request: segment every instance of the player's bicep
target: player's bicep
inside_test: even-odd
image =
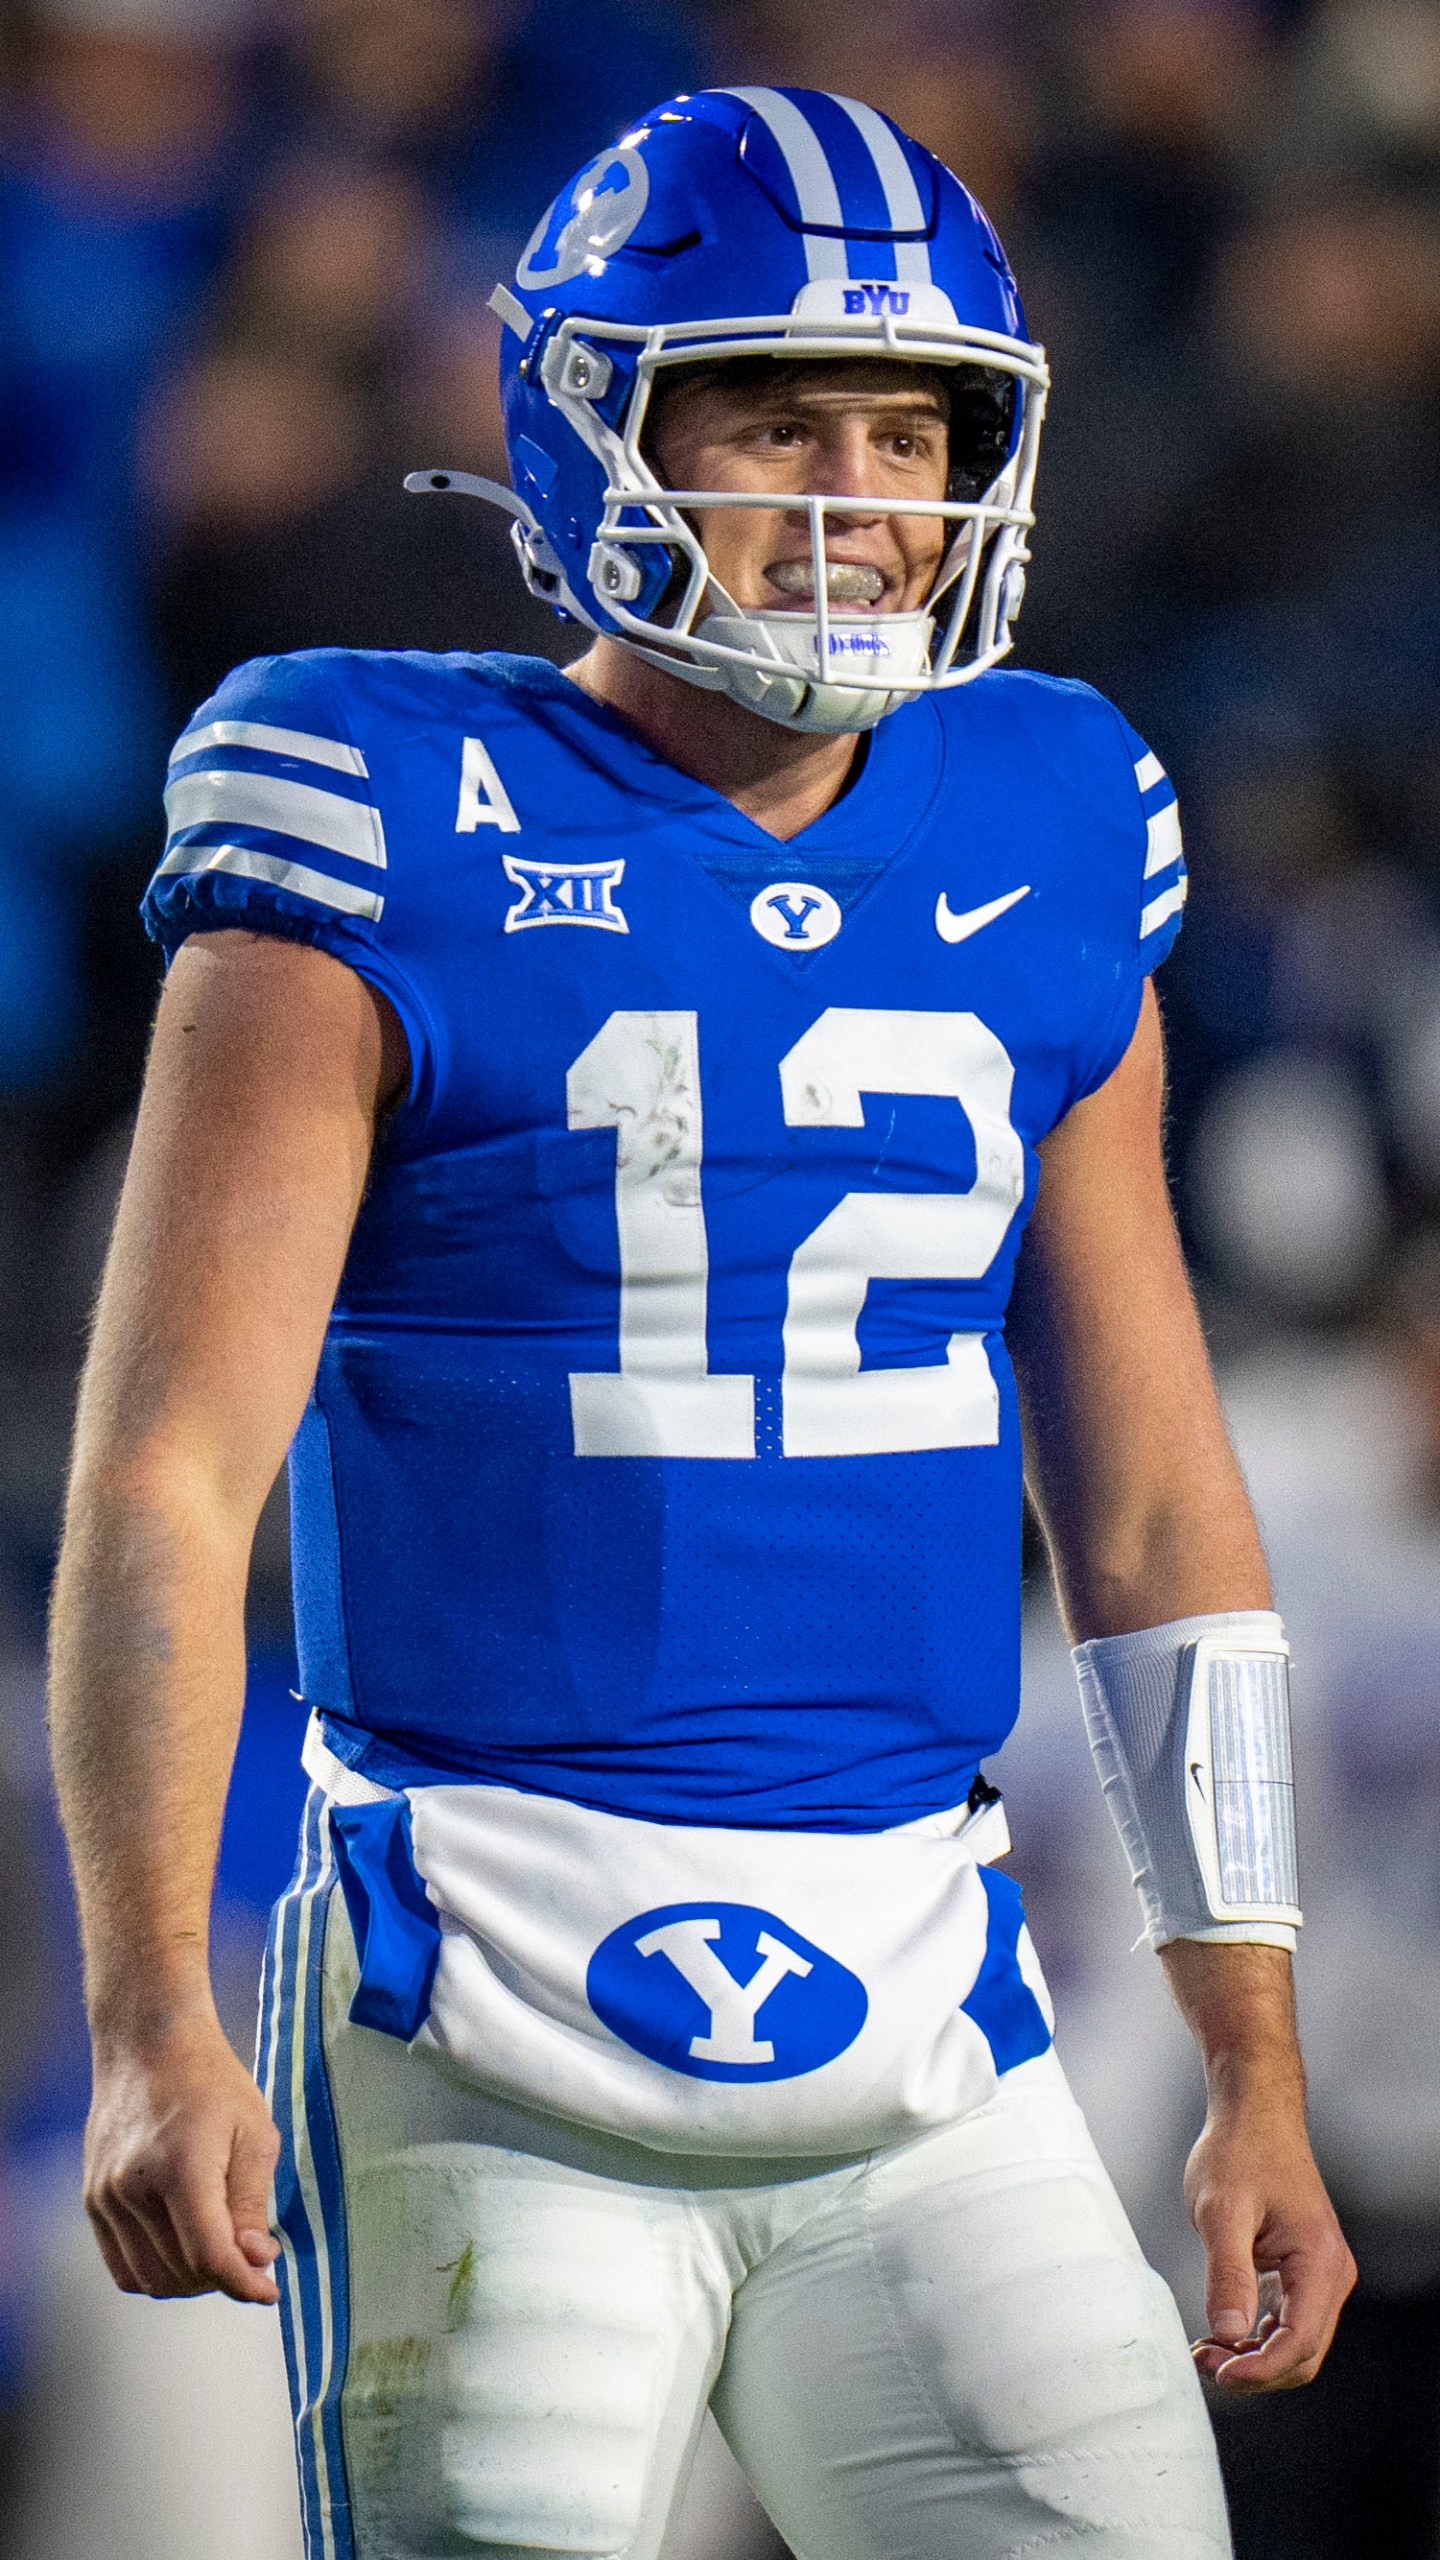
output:
[[[1176,1327],[1184,1331],[1191,1304],[1164,1171],[1161,1130],[1164,1082],[1162,1039],[1154,989],[1147,983],[1135,1032],[1124,1056],[1100,1089],[1079,1101],[1041,1146],[1041,1181],[1017,1276],[1015,1319],[1017,1353],[1036,1394],[1052,1396],[1102,1385],[1114,1366],[1130,1375],[1157,1357],[1173,1375]],[[1069,1376],[1077,1354],[1082,1355],[1084,1376]]]
[[[369,1165],[377,1114],[405,1077],[404,1040],[382,997],[327,953],[295,943],[228,931],[192,938],[178,954],[164,990],[101,1299],[79,1417],[77,1462],[197,1470],[214,1496],[240,1513],[257,1509],[281,1461],[308,1393]]]
[[[1039,1195],[1017,1275],[1013,1339],[1025,1417],[1028,1470],[1052,1535],[1081,1568],[1082,1554],[1143,1541],[1145,1515],[1186,1505],[1227,1508],[1238,1485],[1171,1209],[1162,1151],[1163,1046],[1154,990],[1147,985],[1139,1022],[1126,1055],[1103,1086],[1076,1106],[1044,1144]]]

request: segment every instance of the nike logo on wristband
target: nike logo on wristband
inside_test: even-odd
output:
[[[1031,892],[1029,883],[981,906],[958,914],[951,910],[945,892],[941,892],[936,904],[935,921],[937,932],[946,943],[956,944],[968,938],[996,920]]]

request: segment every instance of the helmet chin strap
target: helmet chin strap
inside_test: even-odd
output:
[[[723,647],[752,652],[758,634],[769,661],[702,663],[645,649],[643,653],[685,681],[726,693],[749,710],[794,732],[830,735],[850,734],[871,728],[910,696],[883,684],[887,672],[903,680],[919,674],[927,665],[933,630],[931,611],[828,617],[830,656],[836,672],[843,669],[848,680],[839,683],[822,676],[815,614],[813,612],[711,612],[696,634]],[[879,679],[873,686],[854,681],[864,671]]]

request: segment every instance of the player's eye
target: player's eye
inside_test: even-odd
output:
[[[935,432],[923,427],[915,429],[894,430],[886,440],[890,451],[898,460],[929,460],[936,451],[938,439]]]

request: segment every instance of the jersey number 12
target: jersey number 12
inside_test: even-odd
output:
[[[953,1098],[969,1119],[976,1147],[977,1181],[967,1193],[848,1192],[792,1254],[783,1334],[782,1443],[786,1457],[843,1456],[995,1444],[1000,1404],[982,1333],[953,1332],[943,1366],[861,1369],[857,1324],[872,1279],[979,1279],[999,1252],[1024,1191],[1023,1145],[1009,1115],[1014,1066],[999,1039],[972,1013],[827,1008],[778,1064],[785,1120],[792,1127],[863,1127],[863,1093]],[[619,1372],[572,1373],[569,1383],[577,1455],[739,1459],[755,1456],[753,1377],[709,1371],[706,1339],[708,1247],[700,1182],[703,1146],[697,1015],[692,1011],[614,1011],[567,1075],[568,1127],[617,1129],[615,1193],[620,1265]]]

